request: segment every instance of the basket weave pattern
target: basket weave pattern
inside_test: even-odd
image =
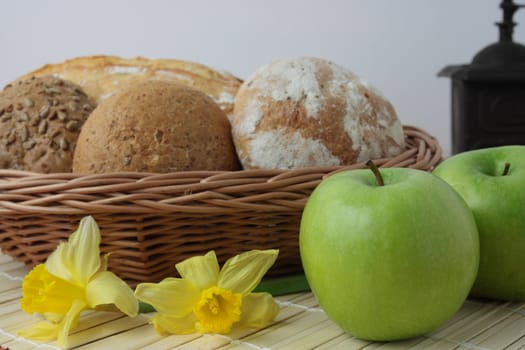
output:
[[[44,261],[61,240],[66,240],[84,215],[93,215],[100,227],[102,236],[101,252],[112,252],[109,262],[109,268],[133,286],[140,282],[157,281],[175,274],[174,264],[191,256],[203,254],[209,250],[215,250],[220,261],[246,250],[278,248],[280,252],[277,262],[269,272],[269,276],[283,276],[302,272],[298,244],[298,236],[300,217],[308,196],[323,178],[341,170],[366,167],[362,163],[344,167],[321,167],[292,170],[249,170],[229,172],[197,171],[162,174],[142,173],[117,173],[90,175],[67,173],[43,174],[11,170],[0,170],[0,247],[2,251],[31,266]],[[441,148],[434,138],[422,130],[412,127],[404,126],[408,150],[396,157],[374,160],[380,167],[408,167],[430,171],[441,159]]]

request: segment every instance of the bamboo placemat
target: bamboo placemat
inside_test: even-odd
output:
[[[310,293],[306,292],[277,297],[281,310],[274,323],[266,329],[234,331],[227,336],[194,334],[181,336],[160,336],[156,334],[153,327],[147,323],[147,318],[144,314],[134,318],[123,317],[114,313],[83,313],[75,333],[70,336],[70,343],[74,349],[116,349],[123,350],[142,349],[146,350],[161,349],[238,349],[245,350],[302,349],[382,349],[472,349],[476,350],[525,349],[525,303],[467,300],[461,309],[442,327],[429,335],[405,341],[386,343],[375,343],[359,340],[344,332],[328,318]],[[17,337],[15,332],[37,321],[37,316],[24,314],[18,303],[21,296],[21,280],[28,270],[23,264],[15,261],[10,257],[0,254],[0,349],[18,350],[41,349],[59,349],[52,343],[38,343]]]

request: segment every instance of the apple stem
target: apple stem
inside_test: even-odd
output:
[[[502,176],[506,176],[508,174],[510,167],[510,163],[508,162],[506,162],[504,168],[503,173],[502,171]]]
[[[378,185],[380,186],[384,186],[384,181],[382,176],[377,166],[372,160],[369,160],[365,163],[374,174]]]

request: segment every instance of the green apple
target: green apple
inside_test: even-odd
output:
[[[472,296],[505,300],[525,300],[525,146],[500,146],[461,153],[444,160],[433,172],[442,178],[460,193],[472,210],[477,224],[480,237],[480,263],[478,275],[471,292]],[[505,171],[506,163],[508,167]]]
[[[301,220],[299,242],[301,259],[307,280],[320,305],[331,319],[346,331],[358,338],[375,341],[391,341],[423,335],[439,327],[461,307],[467,296],[476,276],[479,260],[479,243],[477,230],[473,215],[463,199],[445,182],[428,172],[405,168],[376,169],[374,173],[367,169],[345,171],[331,176],[321,182],[312,193],[305,206]]]

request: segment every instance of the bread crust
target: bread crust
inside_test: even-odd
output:
[[[86,122],[79,136],[73,162],[73,171],[80,173],[98,173],[132,171],[161,173],[196,170],[238,170],[239,164],[231,136],[230,124],[226,115],[211,98],[198,90],[169,81],[150,80],[138,82],[119,92],[102,102],[92,113]]]
[[[80,130],[95,105],[78,85],[53,76],[43,76],[19,81],[7,85],[0,93],[0,167],[5,168],[32,171],[42,173],[71,172],[73,153]]]
[[[231,114],[233,110],[234,98],[242,81],[228,72],[220,72],[201,64],[188,61],[172,59],[152,59],[141,57],[129,58],[101,55],[72,58],[60,63],[47,64],[19,78],[24,80],[34,76],[52,75],[75,83],[81,86],[88,95],[98,104],[119,90],[124,89],[131,83],[146,80],[169,80],[202,91],[214,100],[227,115]]]
[[[332,166],[347,165],[367,160],[398,155],[404,150],[404,136],[401,124],[391,103],[375,89],[365,83],[354,73],[332,62],[316,58],[301,57],[276,61],[259,69],[241,85],[237,95],[232,118],[232,130],[234,140],[240,160],[244,168],[266,168],[289,169],[317,166]]]

